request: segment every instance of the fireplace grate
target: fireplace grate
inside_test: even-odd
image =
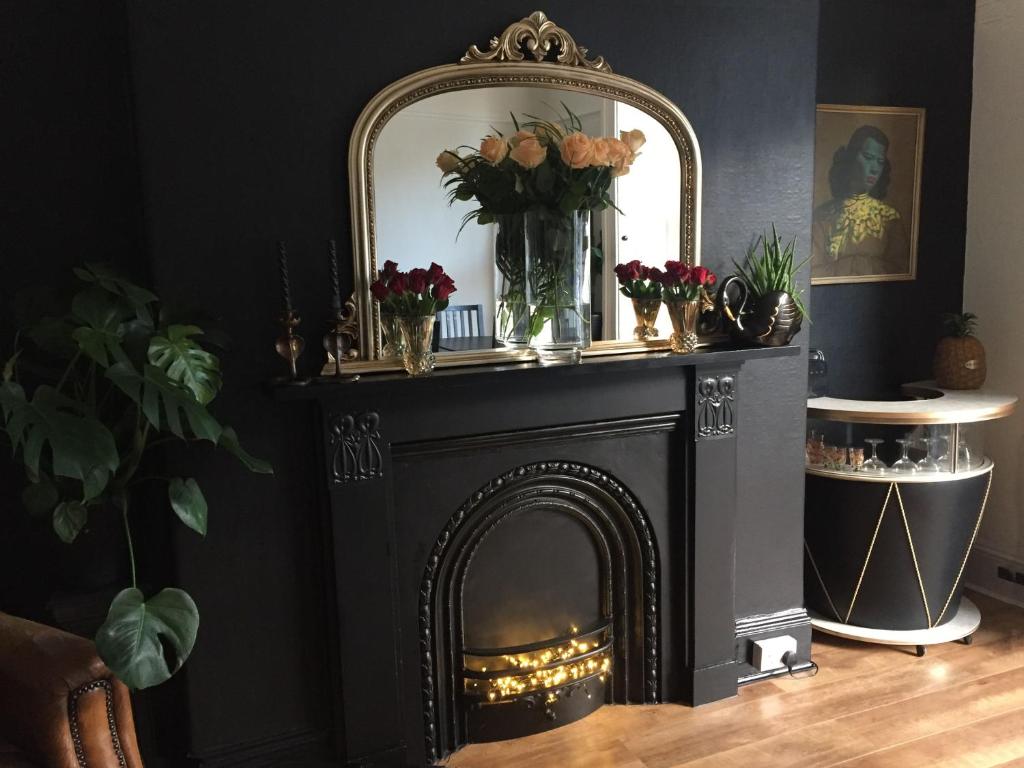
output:
[[[523,732],[534,732],[579,719],[599,707],[608,697],[608,684],[614,652],[611,621],[605,621],[582,630],[573,626],[565,635],[523,645],[492,649],[463,648],[463,690],[471,731],[475,732],[475,740],[487,741],[514,737]]]

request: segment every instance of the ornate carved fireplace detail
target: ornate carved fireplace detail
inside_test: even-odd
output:
[[[454,513],[436,541],[425,568],[420,593],[419,618],[424,729],[427,756],[433,761],[466,743],[512,737],[548,729],[585,716],[605,702],[650,704],[659,700],[659,566],[654,538],[647,516],[629,491],[605,472],[582,464],[556,461],[524,465],[499,476],[477,491]],[[487,670],[490,658],[507,667]]]
[[[380,419],[376,412],[365,412],[356,414],[342,413],[331,414],[328,418],[328,441],[331,452],[330,478],[333,483],[340,484],[377,478],[382,475],[382,464],[381,437],[379,429]]]

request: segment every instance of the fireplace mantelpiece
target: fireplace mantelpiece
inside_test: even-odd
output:
[[[336,726],[343,755],[350,764],[425,765],[461,744],[446,701],[438,698],[439,661],[425,626],[437,619],[424,587],[439,564],[437,546],[460,512],[511,472],[540,465],[566,475],[594,472],[618,487],[643,510],[658,568],[654,580],[645,572],[655,614],[642,634],[644,667],[654,662],[650,683],[621,700],[707,703],[736,693],[739,637],[733,603],[736,511],[737,433],[743,430],[742,364],[749,359],[797,355],[799,349],[726,349],[681,356],[649,354],[589,358],[581,365],[544,368],[529,363],[440,370],[423,379],[388,373],[355,381],[284,385],[277,390],[282,399],[316,401],[328,515],[326,545],[334,576],[337,615]]]

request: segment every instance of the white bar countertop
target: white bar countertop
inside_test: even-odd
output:
[[[947,390],[938,388],[934,382],[925,381],[902,385],[903,392],[909,397],[917,399],[899,400],[860,400],[825,397],[809,398],[807,402],[807,417],[841,422],[902,425],[957,424],[978,422],[1002,418],[1012,413],[1018,401],[1015,395],[1000,394],[983,388],[976,390]]]

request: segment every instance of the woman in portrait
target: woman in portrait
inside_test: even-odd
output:
[[[898,274],[908,273],[910,266],[910,253],[903,220],[900,212],[885,202],[891,175],[891,164],[888,158],[889,140],[885,133],[875,126],[865,125],[854,130],[847,144],[836,151],[829,173],[830,200],[816,208],[813,215],[812,250],[812,276],[816,278]]]

